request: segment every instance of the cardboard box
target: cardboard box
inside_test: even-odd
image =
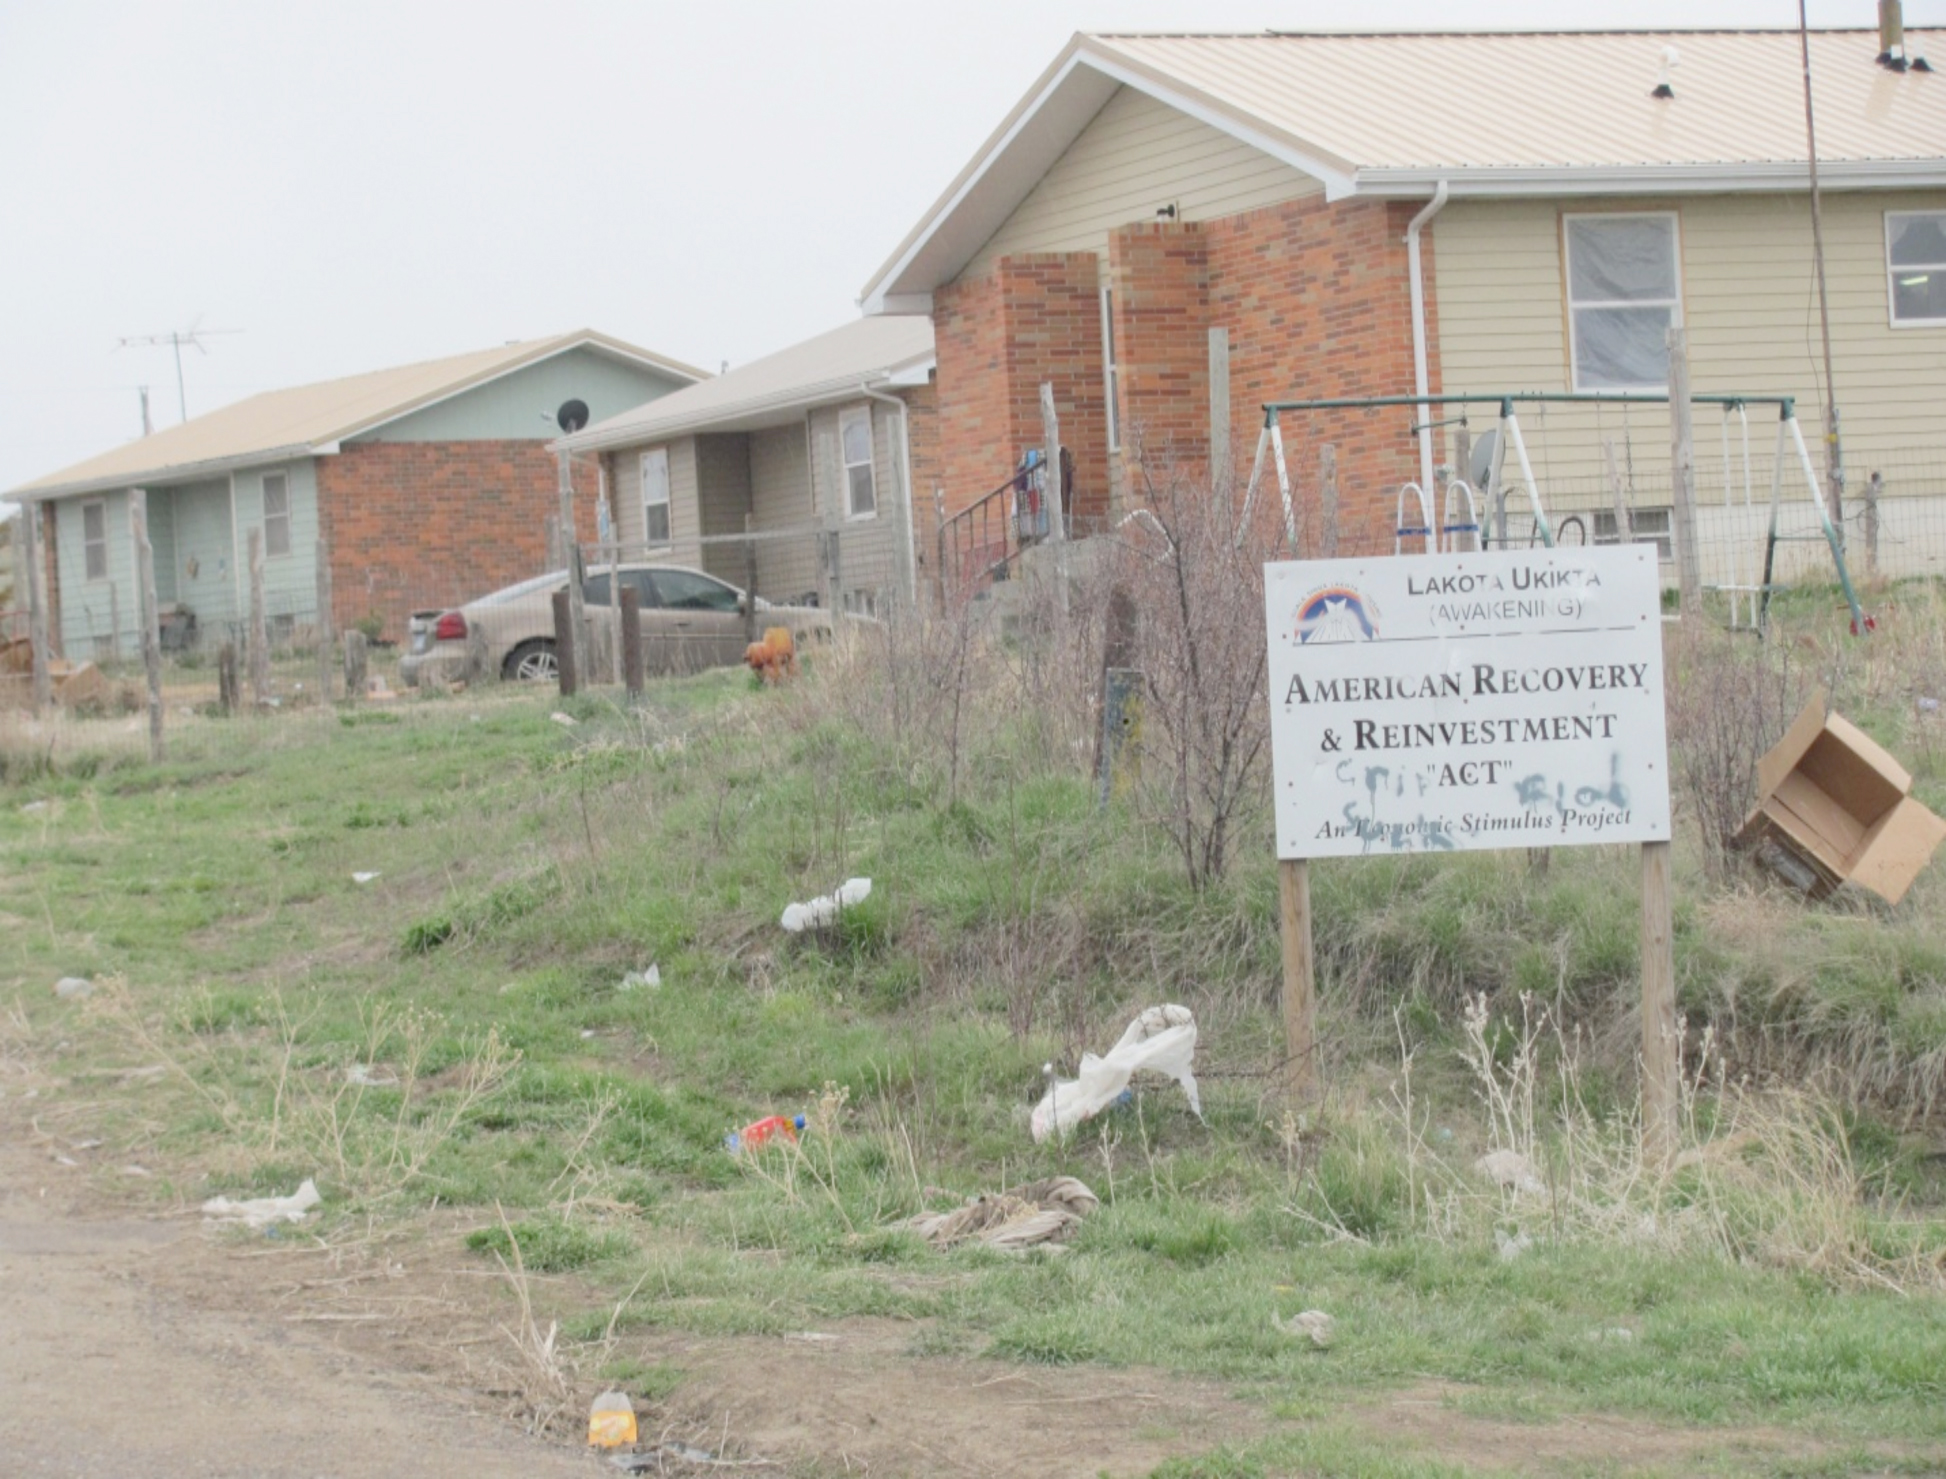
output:
[[[1826,696],[1819,692],[1799,715],[1781,741],[1758,762],[1759,802],[1737,837],[1738,846],[1753,850],[1759,862],[1812,898],[1824,898],[1849,881],[1897,904],[1946,835],[1946,822],[1910,796],[1911,777],[1890,754],[1840,715],[1826,713]]]

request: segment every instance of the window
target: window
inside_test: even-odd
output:
[[[291,552],[291,528],[288,478],[286,473],[265,473],[262,482],[264,552],[266,557],[288,556]]]
[[[82,517],[85,578],[89,580],[106,580],[108,572],[106,528],[106,504],[100,500],[82,505]]]
[[[1564,218],[1573,381],[1576,389],[1663,389],[1668,381],[1666,332],[1680,321],[1677,217],[1673,214],[1639,215],[1605,214]]]
[[[642,498],[645,522],[645,541],[649,547],[667,547],[671,539],[670,481],[667,448],[657,448],[643,453],[640,461]]]
[[[1105,391],[1107,414],[1107,448],[1111,453],[1119,450],[1118,378],[1112,320],[1112,289],[1103,288],[1100,294]]]
[[[1888,288],[1892,325],[1946,324],[1946,212],[1887,212],[1886,217]]]
[[[842,609],[849,614],[875,618],[878,614],[878,593],[876,589],[859,588],[846,591],[841,598]]]
[[[1659,561],[1673,561],[1672,509],[1667,506],[1632,509],[1629,515],[1629,525],[1633,532],[1632,542],[1656,545]],[[1609,545],[1623,542],[1618,534],[1616,517],[1613,511],[1596,510],[1593,515],[1595,543]]]
[[[656,604],[665,609],[731,612],[739,611],[739,594],[734,588],[700,573],[679,570],[659,569],[653,573],[654,588],[658,599]]]
[[[867,407],[845,411],[840,419],[840,439],[845,475],[848,514],[852,519],[874,515],[876,509],[873,470],[873,432],[871,410]]]

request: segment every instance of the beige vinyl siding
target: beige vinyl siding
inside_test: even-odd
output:
[[[893,595],[899,566],[895,538],[900,532],[895,499],[901,495],[894,449],[898,439],[897,416],[883,403],[868,401],[861,404],[872,416],[875,515],[856,519],[848,517],[847,483],[839,432],[841,415],[860,406],[820,408],[810,416],[819,521],[839,531],[839,591],[832,594],[832,605],[842,610],[845,593],[869,590],[880,604]]]
[[[820,590],[820,571],[814,530],[818,524],[810,488],[805,425],[801,422],[753,433],[748,437],[752,510],[757,528],[765,530],[800,530],[801,537],[765,540],[758,544],[758,592],[766,598],[779,603],[796,603]]]
[[[666,556],[675,562],[700,565],[701,548],[696,538],[701,526],[697,498],[697,452],[694,438],[684,438],[668,443],[621,448],[612,456],[612,485],[614,490],[616,529],[626,555],[639,558],[645,551],[646,529],[642,502],[641,457],[661,445],[667,449],[670,475],[670,521],[671,541]],[[661,555],[664,551],[660,548],[646,552]]]
[[[702,534],[713,536],[741,534],[751,506],[750,470],[746,437],[740,434],[699,436],[696,440]],[[700,545],[700,567],[720,578],[741,586],[747,575],[745,552],[740,547],[723,544]]]
[[[1793,394],[1814,465],[1822,472],[1821,361],[1808,196],[1751,195],[1628,202],[1544,201],[1456,202],[1433,225],[1441,382],[1446,391],[1566,390],[1570,383],[1559,220],[1564,212],[1612,210],[1673,211],[1678,215],[1683,309],[1695,393]],[[1874,468],[1884,472],[1891,495],[1946,483],[1946,423],[1936,412],[1946,381],[1946,328],[1892,328],[1889,323],[1884,238],[1886,210],[1946,209],[1942,195],[1852,193],[1826,196],[1824,217],[1834,359],[1849,485],[1855,497]],[[1613,440],[1624,466],[1632,453],[1639,502],[1668,502],[1669,431],[1662,407],[1553,407],[1520,412],[1535,467],[1551,507],[1606,506],[1601,443]],[[1721,503],[1724,488],[1721,413],[1700,406],[1694,416],[1699,500]],[[1749,412],[1758,499],[1767,499],[1777,422],[1772,407]],[[1492,407],[1473,412],[1474,435],[1491,425]],[[1731,451],[1740,464],[1742,434],[1733,421]],[[1787,496],[1803,496],[1801,480],[1787,484]],[[1734,466],[1735,494],[1741,499],[1741,469]]]
[[[1157,209],[1175,201],[1184,221],[1210,220],[1321,192],[1323,183],[1139,91],[1121,87],[963,271],[977,277],[1002,256],[1026,252],[1103,251],[1107,231],[1117,226],[1154,219]]]

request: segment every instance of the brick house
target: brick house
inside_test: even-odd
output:
[[[937,344],[938,466],[929,472],[950,515],[985,494],[1041,435],[1038,385],[1053,382],[1080,527],[1140,505],[1145,476],[1207,474],[1213,460],[1246,475],[1268,400],[1471,392],[1666,389],[1665,329],[1685,327],[1695,389],[1799,396],[1805,427],[1817,426],[1823,377],[1806,316],[1814,285],[1802,66],[1796,31],[1399,35],[1077,35],[864,287],[866,313],[930,313]],[[1946,77],[1882,64],[1875,32],[1811,34],[1836,387],[1854,466],[1907,457],[1946,467],[1946,437],[1934,412],[1946,369]],[[1337,449],[1339,549],[1391,549],[1396,491],[1453,456],[1452,432],[1397,409],[1315,414],[1283,424],[1305,513],[1316,520],[1321,444]],[[1569,405],[1548,414],[1562,498],[1598,497],[1600,444],[1618,436],[1614,412]],[[1625,429],[1642,462],[1668,464],[1667,412],[1646,406]]]
[[[71,660],[134,650],[139,630],[127,490],[145,488],[158,600],[171,641],[222,639],[248,617],[248,532],[261,531],[266,612],[273,642],[298,640],[317,625],[318,533],[329,541],[334,628],[373,623],[386,641],[401,638],[411,609],[452,605],[545,569],[548,520],[559,518],[558,468],[548,449],[559,407],[579,399],[594,418],[613,414],[707,378],[702,372],[589,330],[253,396],[10,491],[42,533],[53,638]],[[598,469],[575,465],[576,533],[586,541],[595,538]]]

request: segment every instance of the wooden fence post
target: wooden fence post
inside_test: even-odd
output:
[[[111,580],[108,587],[110,615],[109,638],[107,660],[112,666],[119,667],[121,662],[119,582]]]
[[[552,595],[552,610],[555,638],[555,652],[559,693],[562,698],[573,697],[577,691],[576,674],[576,636],[572,598],[569,590],[560,590]]]
[[[1701,617],[1700,555],[1696,542],[1695,476],[1693,448],[1693,426],[1685,332],[1680,327],[1667,330],[1672,448],[1672,504],[1682,615],[1685,621]]]
[[[1640,944],[1642,984],[1642,1073],[1641,1096],[1645,1153],[1658,1165],[1666,1165],[1675,1150],[1679,1118],[1678,1053],[1671,899],[1671,842],[1642,843],[1642,914]]]
[[[362,630],[353,629],[344,633],[346,688],[348,701],[356,705],[365,696],[367,661],[367,640]]]
[[[250,608],[249,615],[247,657],[248,674],[253,708],[263,708],[269,697],[269,657],[263,581],[263,533],[261,527],[248,530],[247,540]]]
[[[146,519],[146,491],[138,488],[129,490],[129,509],[132,551],[138,586],[138,607],[141,626],[141,649],[146,679],[150,763],[160,763],[164,757],[164,717],[162,696],[159,615],[154,577],[153,554]]]
[[[1278,866],[1279,878],[1283,972],[1282,1007],[1292,1100],[1301,1102],[1316,1097],[1319,1087],[1316,1015],[1315,957],[1307,859],[1280,859]]]
[[[620,596],[621,586],[619,562],[620,545],[618,538],[609,548],[609,606],[616,618],[609,647],[609,681],[622,682],[624,663],[624,639],[620,614]]]
[[[52,704],[52,686],[45,573],[40,543],[40,523],[44,505],[38,502],[22,501],[20,513],[27,569],[27,593],[29,612],[29,633],[32,669],[32,699],[33,711],[37,716]]]
[[[619,623],[622,650],[621,667],[622,675],[629,699],[639,699],[643,693],[644,681],[640,618],[640,594],[632,585],[620,592]]]
[[[335,643],[332,577],[328,537],[321,527],[316,537],[316,580],[319,702],[328,705],[332,702]]]
[[[226,641],[220,647],[217,654],[217,668],[219,691],[219,704],[226,716],[235,716],[240,704],[237,650],[234,643]]]

